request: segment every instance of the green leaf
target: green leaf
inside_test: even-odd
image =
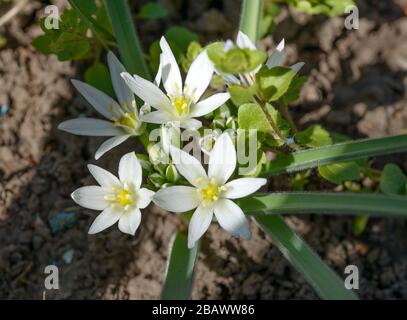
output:
[[[196,41],[192,41],[188,46],[186,54],[184,58],[181,63],[184,70],[186,72],[189,70],[190,66],[192,63],[202,51],[203,49],[201,45]]]
[[[261,108],[258,104],[254,103],[248,103],[240,106],[238,110],[238,120],[239,128],[247,130],[252,129],[257,129],[258,132],[267,134],[271,134],[273,130],[266,118]],[[272,106],[269,104],[267,104],[268,110],[272,118],[283,134],[288,135],[289,131],[289,126],[278,111]],[[272,145],[272,141],[269,139],[266,141],[268,145]],[[274,139],[273,142],[278,143]]]
[[[352,231],[353,235],[358,236],[359,236],[363,233],[366,228],[369,218],[369,217],[365,215],[360,215],[362,216],[358,216],[354,217],[353,223],[352,226]]]
[[[98,9],[94,1],[92,0],[69,0],[69,2],[72,7],[76,12],[82,24],[84,29],[84,33],[87,31],[88,27],[91,29],[98,40],[106,47],[105,38],[111,41],[115,41],[114,37],[110,31],[111,27],[110,23],[106,24],[100,23],[100,15],[103,10],[104,6],[103,6]],[[96,15],[96,19],[92,16]],[[64,20],[62,15],[62,21]]]
[[[387,164],[384,168],[380,181],[380,188],[384,193],[388,194],[401,195],[406,194],[406,184],[407,180],[405,175],[401,169],[397,165],[393,164]]]
[[[263,67],[256,75],[256,80],[260,90],[264,97],[268,101],[277,101],[286,93],[290,86],[291,82],[295,76],[295,72],[289,68],[281,67],[276,67],[269,69],[267,67]]]
[[[193,59],[189,59],[192,55],[196,54],[197,50],[197,45],[200,46],[198,42],[198,35],[188,29],[183,27],[176,26],[168,29],[164,35],[178,63],[183,65],[183,67],[189,67],[189,66]],[[149,50],[150,60],[150,65],[152,70],[157,70],[158,68],[161,51],[159,41],[154,41],[150,46]],[[188,53],[190,45],[192,45],[191,51]]]
[[[394,217],[407,218],[407,197],[404,196],[366,193],[338,192],[280,192],[282,193],[259,194],[249,198],[240,199],[236,201],[245,213],[250,215],[267,214],[307,214],[311,213],[318,214],[333,214],[364,215],[384,217]]]
[[[316,291],[322,299],[339,300],[354,300],[358,298],[354,292],[345,288],[344,283],[328,265],[313,251],[311,247],[289,227],[282,217],[277,215],[256,216],[255,220],[264,231],[269,235],[273,242],[279,249],[285,257],[297,270],[303,274],[305,278]]]
[[[256,86],[252,85],[254,86],[248,87],[250,88],[240,86],[240,85],[233,84],[228,87],[228,91],[230,94],[232,102],[237,106],[244,105],[242,104],[253,102],[253,95],[255,94],[256,90]]]
[[[184,27],[178,26],[172,26],[174,27],[170,27],[165,33],[165,36],[168,41],[172,44],[178,47],[182,52],[186,52],[190,43],[194,41],[197,42],[198,40],[198,35],[190,30]]]
[[[325,166],[319,167],[318,170],[319,174],[324,178],[329,181],[336,184],[341,184],[347,181],[352,181],[360,179],[360,170],[358,165],[354,162],[339,162],[341,163],[336,163]]]
[[[329,132],[322,128],[322,126],[318,125],[312,125],[305,130],[298,132],[295,137],[297,142],[312,148],[313,147],[318,147],[332,144],[332,140]]]
[[[178,231],[175,236],[171,244],[171,250],[167,267],[164,285],[161,298],[165,300],[183,300],[190,299],[193,281],[195,263],[197,258],[198,248],[199,244],[196,244],[192,249],[188,249],[187,245],[188,241],[185,233]]]
[[[33,40],[32,44],[36,50],[43,54],[47,55],[52,53],[52,51],[50,47],[51,44],[55,39],[54,35],[50,34],[45,34],[37,37]]]
[[[128,72],[132,74],[136,74],[146,79],[150,79],[150,74],[144,59],[144,55],[136,31],[133,21],[130,9],[127,2],[128,1],[106,0],[104,1],[107,12],[113,27],[122,60]]]
[[[168,13],[167,9],[162,6],[161,4],[153,2],[148,2],[143,6],[138,15],[140,18],[149,19],[157,19],[167,17]]]
[[[302,87],[307,80],[308,78],[304,76],[296,76],[292,81],[289,88],[286,93],[284,97],[284,101],[288,104],[293,102],[299,99]]]
[[[343,161],[351,161],[375,156],[395,153],[399,153],[407,151],[407,135],[399,135],[381,138],[360,140],[356,141],[350,141],[341,143],[293,153],[289,155],[279,157],[267,163],[261,175],[266,176],[281,174],[287,172],[289,173],[308,169]]]
[[[77,60],[82,59],[89,53],[90,49],[90,44],[88,40],[85,40],[79,37],[75,34],[65,32],[60,35],[56,41],[50,44],[50,48],[58,57],[59,61]]]
[[[244,0],[242,4],[241,16],[240,23],[240,30],[244,32],[251,40],[254,44],[259,38],[259,26],[262,15],[263,1],[261,0]]]
[[[111,80],[110,74],[108,69],[105,65],[101,63],[97,61],[85,71],[84,78],[87,83],[102,91],[112,97],[114,97],[114,91]]]

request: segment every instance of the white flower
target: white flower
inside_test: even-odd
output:
[[[248,224],[244,214],[240,207],[230,200],[245,197],[255,192],[262,186],[266,184],[267,180],[262,178],[242,178],[227,182],[235,170],[236,164],[236,151],[229,135],[225,132],[217,139],[209,158],[208,175],[198,160],[182,150],[172,147],[170,151],[175,165],[179,172],[192,186],[175,186],[162,189],[155,194],[153,202],[164,209],[175,212],[185,212],[196,208],[189,225],[188,238],[188,248],[193,247],[195,243],[205,232],[208,228],[214,215],[221,226],[235,236],[247,239],[251,236]]]
[[[285,43],[284,38],[277,46],[275,50],[268,58],[265,65],[270,69],[278,66],[282,66],[284,61],[284,49]],[[237,36],[236,43],[237,47],[242,49],[247,48],[251,50],[255,50],[257,49],[255,45],[245,33],[239,31]],[[219,72],[218,73],[223,76],[227,83],[236,84],[240,84],[242,79],[238,79],[235,75]],[[250,85],[254,82],[254,78],[255,76],[262,66],[258,66],[256,69],[248,73],[246,77]],[[304,62],[300,62],[290,67],[295,73],[298,73],[300,69],[304,66]],[[227,41],[224,46],[225,50],[226,51],[230,49],[231,45],[230,41]]]
[[[154,192],[145,188],[140,188],[142,180],[142,169],[139,161],[133,152],[123,155],[120,161],[118,170],[119,178],[107,171],[95,165],[88,165],[89,170],[100,186],[90,186],[82,187],[74,191],[71,196],[75,202],[83,207],[95,210],[103,210],[94,221],[89,230],[89,234],[94,234],[102,231],[119,221],[118,226],[123,233],[134,235],[141,221],[141,214],[140,209],[143,209],[149,205],[152,199]]]
[[[136,75],[132,76],[125,72],[121,74],[130,88],[137,96],[157,110],[142,116],[142,121],[159,124],[164,124],[168,122],[179,122],[180,127],[194,129],[201,127],[202,123],[194,118],[203,116],[213,111],[227,101],[230,97],[229,93],[221,93],[215,94],[204,100],[199,101],[202,95],[207,88],[213,75],[213,67],[209,60],[205,51],[199,54],[197,58],[192,63],[186,77],[184,87],[183,85],[180,70],[173,54],[166,40],[162,36],[160,43],[162,52],[160,56],[160,62],[162,69],[162,75],[163,85],[167,94],[163,93],[158,86]]]
[[[102,115],[109,121],[99,119],[89,118],[79,118],[66,121],[61,123],[58,128],[73,134],[89,136],[112,136],[99,147],[95,154],[95,160],[99,159],[103,154],[120,144],[132,136],[139,135],[142,123],[139,118],[138,112],[134,96],[120,75],[125,70],[123,66],[112,52],[108,52],[108,63],[112,82],[118,101],[118,102],[103,92],[83,82],[76,80],[72,80],[72,83],[75,87],[90,104]]]

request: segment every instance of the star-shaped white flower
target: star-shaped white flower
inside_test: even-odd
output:
[[[183,85],[180,71],[175,58],[166,40],[162,36],[160,44],[162,52],[160,56],[160,62],[162,69],[162,79],[166,94],[162,92],[158,86],[136,75],[133,77],[127,73],[121,73],[129,87],[137,96],[157,110],[142,116],[142,121],[159,124],[164,124],[168,122],[172,122],[179,123],[180,127],[194,129],[201,127],[201,122],[195,118],[203,116],[215,110],[227,101],[230,97],[229,93],[217,93],[204,100],[199,101],[202,95],[207,88],[212,77],[214,69],[207,56],[206,51],[201,52],[191,65],[186,77],[184,87]]]
[[[282,66],[284,61],[284,49],[285,43],[284,38],[277,46],[275,50],[268,58],[265,65],[270,69],[278,66]],[[246,48],[251,50],[255,50],[257,49],[255,45],[246,34],[239,30],[236,40],[236,46],[242,49]],[[233,84],[239,84],[242,82],[237,77],[231,74],[217,72],[225,78],[226,82]],[[254,80],[254,77],[261,68],[263,66],[259,66],[254,70],[248,73],[246,78],[249,82],[249,84],[252,84]],[[291,66],[290,68],[296,73],[305,65],[302,61]],[[233,46],[233,42],[229,40],[223,45],[226,51]]]
[[[88,169],[100,186],[88,186],[82,187],[74,191],[71,196],[74,201],[81,206],[90,209],[102,211],[94,221],[89,230],[89,234],[94,234],[102,231],[119,221],[118,226],[121,232],[134,235],[141,221],[141,210],[149,205],[155,192],[145,188],[141,188],[142,176],[142,169],[139,161],[133,152],[123,155],[120,161],[118,170],[119,178],[104,169],[94,165],[88,165]]]
[[[124,67],[112,52],[108,52],[108,63],[112,82],[118,101],[118,102],[103,92],[83,82],[76,80],[72,80],[72,84],[91,105],[102,115],[109,120],[105,120],[90,118],[78,118],[62,122],[57,128],[67,132],[78,135],[93,136],[112,136],[99,147],[95,154],[95,160],[99,159],[103,154],[122,143],[130,137],[139,135],[142,123],[139,118],[139,116],[134,95],[119,74],[125,71]]]
[[[179,172],[192,186],[175,186],[162,189],[155,194],[153,202],[167,210],[179,213],[195,209],[189,226],[188,237],[188,247],[192,248],[208,228],[214,215],[221,226],[235,236],[247,239],[251,237],[249,226],[244,214],[240,207],[231,200],[247,196],[255,192],[262,186],[266,184],[267,180],[262,178],[241,178],[227,182],[235,170],[236,166],[236,151],[230,136],[224,132],[217,140],[210,154],[207,174],[201,164],[197,159],[185,152],[172,146],[170,150],[173,161]]]

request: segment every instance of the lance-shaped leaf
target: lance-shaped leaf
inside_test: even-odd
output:
[[[345,288],[344,281],[338,277],[334,271],[295,233],[286,223],[282,217],[278,215],[260,215],[255,217],[255,220],[262,229],[269,235],[273,242],[279,249],[288,261],[299,271],[303,274],[305,278],[316,291],[322,299],[349,300],[358,299],[354,292]]]
[[[288,213],[299,214],[308,213],[331,214],[345,214],[356,215],[365,214],[371,216],[396,217],[407,218],[407,196],[376,194],[370,193],[332,192],[280,192],[282,193],[259,194],[252,197],[237,200],[238,204],[246,214],[281,214]]]
[[[343,161],[348,161],[361,159],[369,157],[403,152],[407,151],[407,134],[402,135],[392,136],[381,138],[369,139],[354,141],[348,141],[332,145],[296,152],[276,159],[267,163],[260,175],[267,176],[294,172],[308,169]]]
[[[194,271],[198,250],[199,243],[197,242],[192,249],[188,249],[188,243],[187,234],[179,230],[175,235],[170,245],[171,249],[166,271],[165,280],[161,297],[162,299],[181,300],[190,298],[194,275]]]

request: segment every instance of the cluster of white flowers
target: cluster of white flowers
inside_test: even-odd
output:
[[[118,170],[118,177],[95,165],[88,165],[89,170],[99,185],[82,187],[72,193],[73,200],[80,205],[90,209],[102,211],[94,221],[88,233],[95,234],[118,222],[119,229],[125,233],[134,235],[141,221],[141,211],[153,201],[157,205],[169,211],[180,213],[194,210],[189,226],[188,239],[188,247],[193,247],[207,229],[215,216],[220,226],[235,236],[246,239],[250,238],[250,230],[243,212],[232,200],[250,195],[267,183],[266,179],[258,178],[239,178],[228,182],[234,173],[236,166],[236,151],[231,138],[226,132],[217,137],[215,144],[209,154],[209,163],[207,172],[197,159],[172,145],[167,148],[172,160],[178,171],[191,186],[181,185],[162,188],[156,192],[141,187],[143,178],[141,165],[134,152],[128,153],[121,158]],[[94,108],[107,119],[78,118],[61,123],[59,128],[72,134],[94,136],[111,136],[96,150],[95,159],[99,158],[105,153],[131,137],[142,134],[146,123],[167,125],[176,122],[180,128],[195,129],[202,127],[202,123],[196,119],[212,112],[225,103],[230,97],[229,93],[218,93],[201,100],[202,95],[208,87],[215,70],[205,51],[201,52],[191,65],[183,85],[180,71],[175,58],[164,36],[160,42],[161,52],[159,70],[153,83],[136,75],[130,75],[112,52],[108,53],[108,63],[114,90],[118,101],[114,100],[94,87],[76,80],[72,81],[73,85]],[[283,42],[268,60],[267,65],[280,65],[282,58]],[[247,36],[240,32],[237,41],[239,47],[256,48]],[[135,95],[144,102],[143,110],[156,109],[151,112],[141,112],[137,109]],[[226,80],[240,81],[230,75],[224,75]],[[293,69],[298,70],[302,65],[295,65]],[[166,93],[159,88],[161,82]]]

